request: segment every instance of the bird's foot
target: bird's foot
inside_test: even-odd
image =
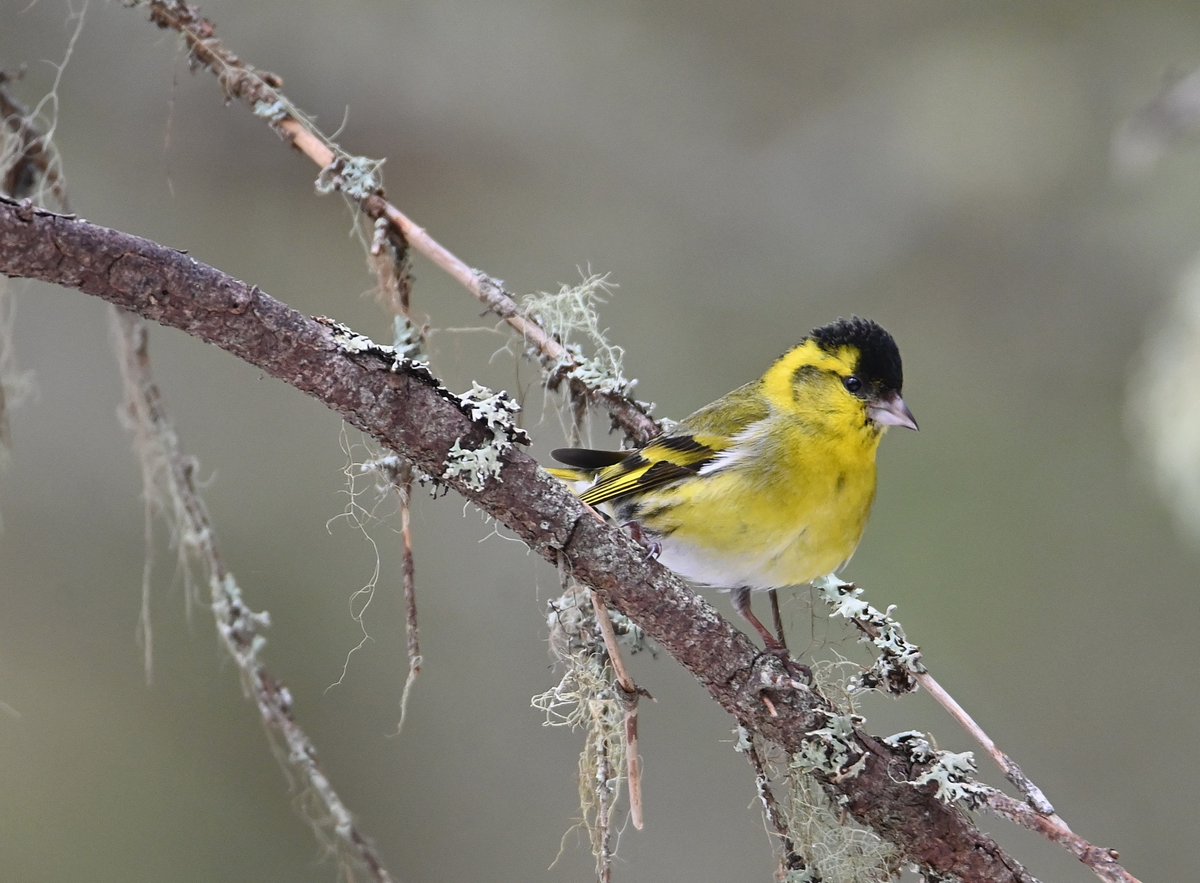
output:
[[[783,657],[769,649],[757,654],[751,668],[751,675],[746,688],[765,706],[772,717],[777,717],[778,713],[772,693],[778,698],[790,691],[798,691],[809,692],[811,680],[811,670],[786,656],[786,648]]]
[[[627,531],[632,539],[646,550],[645,560],[657,560],[662,550],[661,544],[651,538],[637,521],[627,521],[622,525]]]
[[[769,644],[755,658],[755,665],[765,657],[774,657],[791,677],[804,683],[806,687],[814,682],[811,668],[791,656],[787,647],[776,642],[773,646]]]

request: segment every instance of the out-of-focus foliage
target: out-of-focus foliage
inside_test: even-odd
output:
[[[1152,323],[1152,329],[1143,348],[1141,365],[1133,375],[1128,392],[1130,428],[1149,464],[1159,493],[1175,514],[1182,532],[1194,538],[1200,536],[1200,263],[1194,263],[1182,274],[1176,296]]]

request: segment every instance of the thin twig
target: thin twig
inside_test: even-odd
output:
[[[120,336],[120,352],[130,410],[143,443],[154,448],[141,454],[161,461],[159,473],[174,507],[183,541],[208,572],[212,607],[221,641],[236,663],[248,692],[252,695],[266,724],[281,735],[287,747],[286,758],[321,805],[326,819],[313,821],[331,829],[378,883],[391,883],[393,878],[320,767],[315,746],[293,717],[292,695],[285,685],[270,673],[258,658],[265,641],[261,631],[269,624],[269,615],[247,608],[239,586],[222,559],[208,511],[193,482],[193,463],[183,452],[165,411],[159,390],[151,374],[144,320],[114,307],[115,320]],[[157,494],[155,488],[144,489],[148,498]]]
[[[415,358],[425,350],[426,340],[425,328],[414,321],[411,304],[412,286],[408,244],[400,233],[384,225],[377,225],[369,252],[369,262],[377,277],[377,298],[392,316],[397,328],[397,339],[403,329],[407,340],[394,340],[395,346],[405,345],[405,356]],[[403,728],[413,687],[423,665],[416,597],[415,562],[413,551],[412,512],[413,468],[405,458],[398,458],[398,465],[390,477],[399,500],[402,549],[402,580],[405,609],[406,645],[409,667],[402,693],[398,731]]]
[[[642,830],[644,825],[641,766],[638,739],[638,702],[641,692],[626,668],[608,610],[604,603],[596,594],[588,591],[607,652],[625,702],[624,723],[626,746],[626,760],[630,807],[630,819],[635,829]]]
[[[803,858],[796,850],[777,800],[771,787],[770,778],[761,754],[758,750],[753,734],[741,728],[738,732],[744,733],[744,745],[738,746],[745,754],[755,773],[756,790],[763,806],[764,818],[773,829],[780,842],[780,880],[789,872],[804,870],[807,866]]]
[[[1044,837],[1063,846],[1106,883],[1140,883],[1140,881],[1119,864],[1118,850],[1095,846],[1072,832],[1058,816],[1047,816],[1037,812],[1026,803],[999,792],[994,792],[986,802],[986,806],[995,813]]]
[[[415,575],[411,521],[411,495],[413,483],[412,465],[405,461],[400,467],[397,487],[402,499],[400,514],[403,551],[403,589],[406,612],[406,646],[411,669],[415,675],[420,673],[423,660],[420,645],[420,639],[416,600]]]
[[[827,602],[835,608],[832,616],[842,616],[850,622],[873,644],[880,654],[871,677],[883,689],[896,694],[913,691],[919,684],[986,750],[1012,784],[1020,790],[1036,811],[1050,816],[1056,811],[1043,793],[995,743],[970,716],[928,672],[919,647],[908,640],[900,623],[891,616],[891,608],[883,612],[862,598],[862,588],[831,575],[813,583]]]
[[[614,855],[613,842],[614,832],[612,826],[612,791],[608,785],[613,779],[609,748],[610,743],[603,727],[589,729],[589,735],[595,740],[595,752],[596,762],[594,790],[597,802],[596,826],[599,836],[596,845],[596,869],[598,883],[612,883],[612,863]]]
[[[392,482],[400,501],[401,536],[402,546],[402,582],[405,611],[406,645],[409,668],[401,694],[399,719],[396,732],[402,732],[406,720],[409,703],[416,680],[421,673],[424,660],[421,650],[419,625],[417,611],[415,572],[411,518],[413,471],[411,462],[401,457]]]
[[[572,390],[605,407],[615,423],[632,439],[643,442],[658,433],[658,426],[641,405],[621,394],[591,389],[571,373],[580,366],[576,357],[548,330],[521,312],[519,305],[499,280],[469,266],[386,199],[382,185],[372,173],[379,163],[371,164],[371,172],[362,172],[363,158],[351,156],[319,129],[281,91],[282,80],[272,73],[255,69],[226,48],[215,35],[215,25],[185,3],[153,0],[149,4],[151,22],[182,34],[194,63],[216,74],[227,96],[242,100],[287,141],[317,165],[330,186],[356,201],[362,212],[374,222],[384,218],[415,252],[420,253],[463,286],[469,293],[510,326],[547,369],[551,386],[566,380]]]
[[[1050,818],[1058,819],[1053,806],[1041,790],[1006,753],[1002,751],[988,735],[929,672],[915,673],[916,679],[929,695],[937,701],[964,730],[974,738],[995,761],[1005,776],[1026,798],[1030,806],[1038,813]]]
[[[1024,795],[1031,814],[1015,820],[1066,847],[1105,881],[1135,879],[1116,863],[1116,851],[1095,846],[1074,834],[1041,790],[1006,753],[1002,751],[980,726],[925,668],[919,649],[906,640],[898,623],[887,613],[882,612],[860,599],[861,590],[852,583],[829,579],[819,586],[826,599],[838,605],[834,615],[843,615],[882,651],[884,656],[896,654],[893,669],[912,681],[924,688],[984,749],[993,758],[1007,779]],[[1041,820],[1035,824],[1027,821],[1033,814]],[[993,792],[1006,801],[1012,801],[1000,792]]]

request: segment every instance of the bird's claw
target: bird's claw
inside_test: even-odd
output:
[[[627,531],[632,539],[646,550],[645,561],[657,560],[661,553],[662,547],[660,543],[650,538],[640,524],[636,521],[628,521],[622,525]]]
[[[769,648],[756,656],[752,664],[752,673],[746,688],[764,704],[772,717],[778,716],[775,704],[767,694],[788,691],[810,692],[811,671],[808,667],[788,657],[784,647],[782,657],[777,649]]]

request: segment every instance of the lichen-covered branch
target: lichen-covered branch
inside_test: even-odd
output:
[[[306,317],[257,289],[179,252],[156,243],[9,200],[0,200],[0,272],[75,288],[210,342],[322,401],[345,420],[401,454],[430,476],[443,475],[451,448],[477,449],[491,440],[487,422],[472,417],[476,405],[447,392],[425,368],[351,336],[331,322]],[[476,483],[463,474],[444,479],[551,562],[560,563],[610,605],[630,617],[694,675],[716,701],[743,726],[799,754],[816,732],[825,730],[833,710],[813,691],[791,689],[792,679],[773,656],[762,657],[755,646],[670,572],[645,557],[644,550],[622,531],[603,523],[516,445],[510,445],[498,456],[499,474]],[[905,858],[930,872],[967,881],[1031,882],[1033,878],[957,808],[939,801],[933,788],[910,785],[921,773],[908,754],[856,729],[844,736],[855,755],[852,774],[815,773],[828,793],[854,818],[897,846]],[[760,699],[764,691],[771,691],[773,716]]]
[[[1045,816],[1054,816],[1055,809],[1041,790],[991,738],[925,668],[919,648],[908,640],[901,625],[891,615],[891,611],[880,611],[862,598],[862,589],[831,576],[813,583],[821,597],[834,608],[833,616],[844,617],[861,632],[865,640],[874,645],[879,654],[875,663],[856,680],[858,688],[878,688],[895,695],[911,692],[920,686],[944,708],[992,757],[1010,782],[1020,790],[1032,807]]]
[[[126,393],[126,422],[133,434],[142,469],[149,538],[155,510],[168,521],[182,557],[198,563],[208,579],[211,606],[219,637],[237,666],[246,691],[254,700],[265,723],[287,745],[286,760],[304,786],[306,799],[317,809],[308,818],[319,834],[339,843],[340,851],[353,859],[378,883],[390,883],[393,879],[318,763],[315,746],[293,717],[290,692],[261,662],[262,632],[269,619],[265,612],[255,613],[246,606],[236,581],[224,563],[206,506],[194,482],[194,461],[184,453],[167,413],[151,368],[145,319],[115,306],[112,311],[117,353]],[[0,193],[19,198],[40,194],[67,209],[66,189],[55,147],[32,113],[7,93],[7,75],[0,71]],[[148,676],[153,655],[148,603],[151,554],[148,541],[143,581],[143,614],[141,627]],[[10,329],[0,326],[0,391],[4,380],[5,336]],[[0,392],[0,438],[3,434],[3,396]]]
[[[145,489],[148,499],[166,498],[172,510],[171,517],[190,556],[199,562],[207,574],[212,608],[221,641],[239,669],[246,690],[254,700],[267,726],[285,742],[288,764],[298,773],[309,798],[321,807],[313,823],[342,841],[342,846],[378,883],[390,883],[393,879],[319,765],[315,747],[293,716],[291,692],[264,667],[260,656],[269,615],[249,609],[234,576],[224,564],[209,515],[193,481],[193,462],[184,454],[164,410],[160,394],[150,369],[144,320],[129,312],[119,311],[116,319],[131,425],[137,435],[141,454],[151,487]]]

